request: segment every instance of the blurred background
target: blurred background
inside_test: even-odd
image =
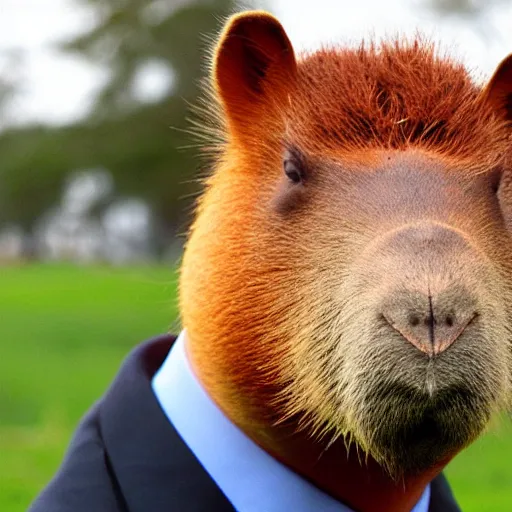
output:
[[[207,52],[226,15],[242,8],[229,0],[0,0],[0,511],[22,512],[54,472],[59,464],[78,419],[108,385],[128,351],[138,342],[167,330],[179,330],[176,306],[176,270],[194,199],[199,189],[197,178],[205,165],[196,141],[190,134],[190,106],[197,103],[200,79],[207,74]],[[465,61],[479,82],[486,80],[502,58],[512,51],[512,2],[505,0],[314,0],[265,0],[245,3],[242,7],[266,8],[280,17],[297,49],[313,48],[322,42],[357,43],[364,35],[413,34],[419,29],[442,43],[449,53]],[[504,418],[480,441],[455,460],[447,471],[464,511],[512,511],[512,427]]]

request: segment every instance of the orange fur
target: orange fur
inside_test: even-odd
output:
[[[282,355],[285,350],[280,324],[286,316],[285,311],[300,299],[300,273],[308,270],[301,261],[295,261],[295,271],[281,259],[286,251],[286,237],[276,247],[274,233],[265,225],[272,220],[256,205],[271,201],[281,169],[282,148],[287,142],[298,146],[308,155],[369,162],[382,150],[421,149],[455,161],[459,172],[484,171],[500,163],[510,146],[508,126],[482,98],[482,88],[476,85],[462,65],[439,55],[434,46],[418,38],[410,42],[393,41],[363,44],[358,48],[327,48],[298,58],[296,74],[289,72],[286,99],[267,88],[259,102],[250,101],[242,95],[243,84],[239,84],[240,100],[236,107],[245,115],[232,124],[217,82],[208,96],[210,100],[208,126],[221,130],[212,177],[206,182],[206,193],[200,201],[183,265],[181,280],[181,308],[184,325],[205,349],[197,351],[205,367],[236,368],[235,385],[243,387],[254,377],[254,364],[264,369],[268,360]],[[266,401],[265,386],[274,392],[275,376],[272,369],[266,383],[261,381],[260,392]],[[259,325],[270,313],[274,319],[273,326]],[[296,284],[284,297],[281,290],[292,282]],[[232,21],[223,32],[221,39],[229,38]],[[208,347],[222,345],[222,349],[213,354]],[[217,64],[213,68],[214,77],[221,72]],[[263,110],[263,115],[250,115],[256,109]],[[233,77],[231,95],[239,77]],[[256,293],[246,296],[246,286]],[[274,280],[271,287],[266,279],[271,275]],[[239,130],[246,136],[240,141]],[[295,253],[290,246],[289,258]]]
[[[214,167],[199,205],[184,256],[180,281],[180,306],[193,363],[210,394],[237,424],[271,451],[279,452],[283,445],[274,427],[279,423],[287,433],[305,431],[319,442],[321,454],[331,440],[323,435],[344,436],[348,445],[353,438],[363,450],[370,450],[375,432],[357,406],[365,401],[358,388],[373,364],[383,374],[382,361],[390,357],[390,376],[411,354],[391,335],[383,334],[378,346],[371,341],[380,328],[372,323],[380,275],[389,276],[388,283],[402,282],[396,258],[384,273],[379,255],[386,237],[410,222],[430,222],[449,227],[471,240],[462,264],[447,256],[455,271],[437,276],[438,282],[451,283],[455,274],[469,289],[478,289],[496,324],[488,328],[489,346],[479,347],[473,339],[474,355],[497,364],[488,373],[482,394],[489,408],[476,419],[464,442],[474,436],[512,388],[511,355],[508,345],[508,314],[500,301],[512,296],[512,270],[508,255],[509,234],[488,191],[496,169],[510,169],[509,61],[485,89],[475,84],[463,66],[439,54],[434,46],[422,40],[366,43],[357,48],[324,48],[296,59],[283,29],[272,16],[261,14],[238,16],[225,28],[215,56],[211,126],[219,127],[223,140],[216,149]],[[290,148],[297,148],[310,165],[313,185],[291,190],[283,172],[283,153]],[[374,275],[376,282],[363,285],[352,276]],[[415,259],[404,254],[404,268]]]
[[[349,153],[355,150],[380,149],[404,149],[419,147],[474,164],[494,165],[508,148],[510,134],[507,126],[488,105],[481,101],[481,89],[474,84],[469,74],[462,65],[440,56],[433,45],[418,39],[410,42],[392,41],[383,43],[379,46],[373,43],[363,44],[357,49],[325,49],[305,57],[299,66],[296,94],[292,99],[288,122],[290,137],[299,139],[307,151],[322,152],[329,151]]]

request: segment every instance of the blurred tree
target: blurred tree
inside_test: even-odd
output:
[[[91,31],[63,44],[61,50],[76,53],[109,70],[109,79],[99,94],[94,108],[89,117],[71,126],[59,128],[41,126],[12,129],[0,133],[0,222],[16,222],[27,228],[59,198],[66,175],[72,170],[93,167],[102,167],[112,171],[118,191],[122,194],[142,197],[148,200],[164,226],[171,232],[183,229],[187,205],[197,189],[196,171],[198,162],[195,151],[182,149],[191,144],[191,137],[186,134],[188,109],[190,104],[196,103],[199,91],[199,78],[205,74],[208,40],[217,33],[223,18],[235,10],[233,0],[188,1],[182,0],[78,0],[96,10],[99,21]],[[156,92],[147,91],[142,84],[149,79],[157,82]]]
[[[7,51],[5,49],[1,56],[0,63],[0,115],[4,113],[4,110],[19,84],[20,77],[19,76],[19,63],[21,60],[21,56],[18,51],[14,50]],[[0,127],[2,127],[2,123],[0,121]]]
[[[13,91],[13,85],[11,82],[0,77],[0,113],[1,113],[7,101],[11,95]]]
[[[491,4],[509,0],[427,0],[427,5],[441,14],[446,15],[454,15],[469,18],[476,18],[480,16]]]
[[[486,17],[496,5],[508,3],[511,0],[419,0],[422,6],[430,10],[443,17],[449,17],[463,20],[468,23],[471,23],[474,28],[480,32],[483,37],[487,39],[495,36],[495,29]]]
[[[208,35],[214,34],[219,25],[219,18],[234,11],[234,2],[230,0],[201,1],[169,0],[78,0],[94,7],[99,12],[100,22],[93,30],[62,46],[63,50],[76,52],[109,69],[111,78],[100,95],[96,111],[97,115],[124,113],[128,106],[137,104],[135,81],[148,62],[159,63],[161,68],[170,67],[174,77],[172,95],[189,99],[194,98],[196,93],[196,80],[204,70],[203,66]]]
[[[88,117],[70,126],[57,128],[44,126],[8,129],[0,133],[0,228],[4,222],[15,222],[29,229],[40,215],[57,201],[68,173],[77,169],[102,167],[112,172],[119,194],[138,196],[148,200],[169,235],[184,228],[189,203],[197,190],[197,151],[183,148],[190,146],[192,138],[185,132],[191,125],[186,121],[189,105],[197,103],[199,78],[207,73],[205,63],[210,39],[220,28],[222,18],[235,10],[235,0],[75,0],[95,10],[98,21],[92,30],[60,45],[62,51],[75,53],[108,70],[108,79],[98,95],[94,108]],[[510,0],[420,0],[421,4],[444,16],[460,16],[477,20],[490,6]],[[9,97],[13,84],[3,79],[0,70],[0,115],[3,100]],[[158,85],[148,92],[147,81],[156,77]],[[245,4],[262,4],[256,1]]]

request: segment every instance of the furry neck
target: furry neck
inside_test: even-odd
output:
[[[399,481],[392,479],[375,460],[358,451],[354,444],[348,447],[342,438],[329,445],[313,439],[294,425],[270,426],[262,424],[260,420],[249,412],[240,410],[240,401],[222,385],[224,379],[209,362],[203,351],[186,338],[186,353],[194,373],[211,398],[221,409],[227,417],[264,450],[318,487],[355,511],[362,512],[410,512],[419,500],[428,485],[443,469],[449,461],[448,459],[419,475],[405,477]]]

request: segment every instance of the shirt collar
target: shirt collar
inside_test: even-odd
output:
[[[162,366],[153,378],[152,384],[154,392],[164,412],[180,436],[238,512],[280,512],[290,510],[298,512],[352,512],[349,508],[328,495],[275,459],[257,445],[226,417],[204,390],[193,373],[185,352],[185,332],[183,331],[175,342]],[[412,512],[427,512],[430,498],[430,486],[426,490]]]

